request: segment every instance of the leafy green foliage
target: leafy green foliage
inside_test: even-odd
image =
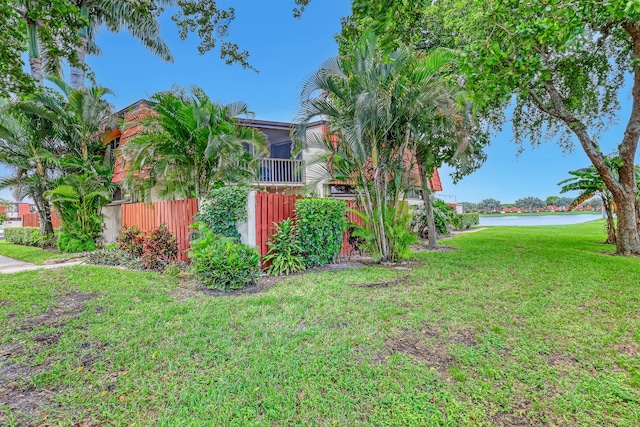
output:
[[[250,181],[257,176],[257,158],[249,152],[266,153],[266,136],[255,129],[237,125],[236,118],[242,115],[251,115],[247,105],[241,102],[224,105],[213,102],[201,88],[193,86],[189,92],[176,88],[171,91],[155,93],[148,104],[154,113],[125,124],[124,128],[143,126],[121,149],[124,157],[128,160],[126,184],[131,192],[146,198],[150,197],[150,189],[157,184],[163,187],[163,196],[186,197],[202,197],[221,182],[237,183]]]
[[[479,225],[479,213],[464,213],[462,214],[457,214],[458,218],[458,223],[457,228],[464,230],[468,229],[473,226]]]
[[[237,242],[233,239],[222,236],[217,236],[204,227],[201,231],[204,235],[200,238],[191,242],[189,253],[191,260],[191,268],[196,279],[204,286],[225,291],[241,289],[254,282],[259,273],[260,256],[256,249]]]
[[[418,241],[416,233],[410,228],[412,217],[404,208],[402,210],[386,209],[384,212],[385,233],[388,237],[388,241],[390,246],[389,250],[392,255],[388,260],[392,262],[408,258],[412,253],[409,246]],[[376,241],[376,236],[370,225],[371,218],[365,213],[354,211],[363,220],[363,225],[352,225],[353,230],[351,235],[358,239],[358,249],[362,249],[370,255],[376,263],[382,261],[382,255],[379,251]],[[375,210],[372,217],[376,218],[378,214]]]
[[[286,219],[275,225],[274,233],[270,233],[270,240],[266,242],[270,251],[263,257],[263,264],[269,263],[267,273],[275,276],[305,270],[305,259],[301,256],[302,250],[298,231],[292,219]]]
[[[91,252],[87,255],[86,260],[87,264],[112,266],[119,266],[135,270],[143,270],[142,260],[139,257],[133,256],[129,253],[116,248],[105,248]]]
[[[502,203],[498,200],[491,198],[487,198],[489,199],[484,199],[480,201],[477,205],[477,209],[481,212],[487,213],[491,213],[496,211],[500,211],[502,208]]]
[[[204,224],[212,233],[240,240],[240,235],[237,230],[237,221],[247,221],[247,201],[250,188],[243,186],[234,187],[228,186],[210,190],[207,197],[201,200],[201,204],[196,219]]]
[[[88,252],[97,249],[96,241],[88,236],[80,236],[76,234],[61,232],[57,241],[57,246],[59,251],[65,253],[71,253]]]
[[[530,196],[515,200],[515,206],[520,208],[521,207],[525,208],[525,212],[526,211],[530,212],[538,209],[542,209],[546,207],[545,201],[539,198]]]
[[[19,245],[32,246],[38,246],[38,242],[41,235],[40,233],[40,229],[36,227],[11,227],[9,228],[5,228],[4,233],[4,239],[9,242]]]
[[[478,112],[499,128],[508,121],[512,123],[515,142],[537,144],[545,140],[553,140],[566,150],[570,150],[577,139],[615,200],[618,210],[617,252],[625,255],[640,254],[640,235],[634,212],[636,206],[634,171],[639,134],[626,132],[618,144],[620,159],[618,179],[608,166],[601,142],[601,134],[616,120],[626,81],[633,82],[631,93],[632,112],[627,120],[627,129],[634,128],[640,120],[640,84],[638,62],[640,58],[640,34],[637,23],[640,18],[639,2],[625,0],[597,1],[572,0],[515,2],[508,0],[493,0],[489,8],[485,0],[438,0],[426,9],[426,13],[456,37],[456,44],[466,52],[459,68],[466,78],[466,86],[474,95]],[[505,111],[513,111],[512,117],[506,117]]]
[[[458,227],[460,223],[459,218],[454,209],[441,200],[434,198],[433,205],[434,217],[437,233],[441,235],[445,235],[449,233],[452,227]],[[427,214],[423,205],[413,206],[413,213],[411,221],[411,229],[413,230],[423,239],[428,238],[428,233]]]
[[[144,232],[136,226],[130,227],[123,227],[116,238],[117,248],[135,257],[139,257],[143,254]]]
[[[296,224],[299,235],[301,250],[307,264],[311,266],[320,266],[334,261],[340,253],[343,241],[342,233],[346,230],[346,205],[344,201],[332,199],[310,199],[298,199],[295,206]]]
[[[172,261],[176,259],[178,252],[177,242],[172,232],[167,227],[164,223],[159,227],[144,233],[144,238],[142,244],[142,254],[140,258],[143,266],[146,269],[157,270],[161,271]]]

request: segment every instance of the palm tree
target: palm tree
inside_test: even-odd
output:
[[[571,210],[595,196],[599,196],[602,200],[607,218],[607,239],[605,243],[612,244],[616,244],[617,237],[614,219],[615,204],[613,196],[605,184],[594,165],[589,167],[568,172],[572,176],[558,183],[561,187],[561,193],[565,193],[571,191],[578,191],[580,192],[568,209]],[[616,178],[618,175],[618,169],[621,164],[620,158],[616,156],[606,156],[605,162]],[[639,187],[637,193],[640,194],[640,171],[636,167],[636,181]]]
[[[160,7],[175,5],[176,0],[160,0],[140,2],[133,2],[129,0],[76,0],[76,5],[80,11],[80,15],[89,23],[77,29],[80,40],[76,50],[77,67],[72,64],[70,72],[70,83],[72,88],[78,89],[84,86],[86,61],[85,60],[86,54],[100,54],[100,49],[95,43],[95,37],[97,30],[103,26],[112,32],[116,33],[124,29],[137,39],[151,52],[164,61],[174,61],[170,51],[160,34],[160,25],[156,19]]]
[[[53,233],[51,218],[51,207],[43,194],[50,188],[51,182],[55,179],[58,160],[55,154],[56,147],[55,132],[51,123],[44,119],[23,109],[24,105],[20,102],[2,105],[0,109],[0,163],[12,168],[12,174],[0,180],[0,188],[12,188],[17,201],[29,196],[37,205],[42,234],[49,234]]]
[[[101,211],[104,206],[112,200],[112,188],[100,180],[96,180],[96,176],[91,173],[64,176],[57,181],[57,185],[52,189],[45,192],[44,196],[52,202],[60,216],[63,232],[85,241],[85,236],[95,241],[99,236],[102,230],[102,218]]]
[[[143,198],[148,198],[151,188],[157,184],[163,186],[164,196],[173,197],[199,197],[206,194],[217,181],[234,182],[252,180],[256,175],[256,159],[249,153],[255,149],[265,153],[267,142],[265,135],[254,129],[240,126],[234,121],[237,116],[250,114],[245,103],[240,102],[223,106],[211,101],[202,89],[193,86],[189,95],[180,89],[154,94],[149,105],[153,112],[140,122],[125,123],[125,128],[142,124],[143,128],[120,148],[127,171],[127,184],[131,189],[144,191]]]
[[[397,230],[391,230],[406,216],[401,206],[410,184],[411,162],[407,162],[407,153],[410,147],[410,129],[406,120],[403,73],[411,62],[410,52],[405,48],[388,53],[377,49],[377,37],[371,32],[365,32],[347,56],[328,60],[304,82],[301,94],[301,106],[297,120],[298,124],[294,137],[300,144],[319,144],[327,153],[321,157],[327,166],[327,173],[335,179],[354,185],[369,231],[368,237],[372,242],[373,253],[383,261],[395,260],[398,255],[389,238],[390,234],[397,235]],[[317,142],[307,131],[307,124],[320,117],[330,121],[329,137]]]

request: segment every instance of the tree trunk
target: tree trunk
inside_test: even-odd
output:
[[[45,235],[49,235],[54,233],[51,216],[51,207],[49,202],[40,194],[34,194],[33,198],[35,203],[38,210],[38,215],[40,223],[40,228],[41,234]]]
[[[424,206],[427,218],[428,234],[428,243],[427,248],[433,250],[438,249],[437,236],[433,207],[431,199],[431,195],[432,191],[430,185],[430,180],[426,170],[425,162],[421,154],[417,153],[416,158],[419,170],[421,182],[421,188]]]
[[[78,63],[78,67],[72,65],[70,69],[70,84],[73,89],[80,89],[84,87],[85,75],[84,67],[86,62],[86,57],[87,39],[83,37],[76,51]]]
[[[31,75],[35,81],[37,86],[42,87],[43,85],[43,75],[41,57],[30,57],[29,60]]]
[[[39,51],[36,23],[28,19],[27,20],[27,29],[29,52],[29,61],[31,76],[35,81],[37,86],[42,87],[43,85],[43,77],[42,62]]]
[[[635,197],[635,190],[634,192],[621,194],[620,200],[614,193],[614,200],[616,201],[617,213],[616,253],[622,255],[635,255],[640,254],[640,236],[638,233],[638,227],[636,214]]]

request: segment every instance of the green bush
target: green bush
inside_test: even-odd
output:
[[[449,233],[452,227],[459,227],[460,220],[453,207],[438,199],[434,199],[433,203],[434,219],[437,233],[441,235],[445,235]],[[422,204],[413,207],[413,217],[411,223],[411,229],[415,231],[420,237],[425,239],[428,238],[428,228],[426,210]]]
[[[249,188],[244,186],[237,187],[222,187],[211,190],[206,198],[202,199],[196,219],[205,224],[207,228],[215,234],[233,238],[239,241],[241,237],[237,230],[237,221],[247,221],[247,213],[246,206],[249,192]]]
[[[298,232],[296,227],[293,223],[292,219],[286,219],[275,225],[275,231],[270,234],[270,240],[266,242],[269,247],[269,251],[263,260],[266,263],[270,263],[266,273],[272,275],[277,275],[288,274],[299,271],[304,270],[305,266],[304,258],[300,254],[302,249],[300,244]]]
[[[202,285],[226,291],[241,289],[254,282],[260,272],[259,268],[260,258],[259,254],[255,248],[251,248],[228,237],[214,235],[211,231],[207,230],[202,238],[192,242],[189,254],[192,261],[191,268],[195,277]]]
[[[346,211],[346,205],[344,201],[332,199],[301,199],[296,201],[295,211],[297,219],[296,223],[301,244],[302,253],[307,264],[311,266],[320,266],[334,261],[340,253],[343,241],[343,233],[346,229],[347,223],[345,215]]]
[[[19,227],[15,228],[5,228],[4,233],[4,237],[6,241],[19,245],[36,246],[35,242],[38,235],[40,235],[40,228],[34,227]]]
[[[69,233],[61,233],[58,238],[57,242],[57,246],[59,251],[65,253],[70,253],[87,252],[96,250],[97,246],[95,242],[91,237],[87,236],[82,236],[76,235]]]
[[[42,235],[39,227],[19,227],[15,228],[5,228],[4,235],[5,240],[18,245],[33,246],[44,248],[53,247],[55,244],[55,235],[52,234],[48,235]]]
[[[87,264],[113,266],[119,266],[137,270],[142,270],[143,268],[140,258],[134,256],[122,250],[115,248],[107,248],[91,252],[87,256],[86,260]]]
[[[465,213],[463,214],[458,214],[459,224],[457,227],[462,230],[464,230],[479,224],[479,213]]]

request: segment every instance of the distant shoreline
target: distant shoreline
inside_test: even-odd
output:
[[[569,215],[586,214],[590,214],[596,216],[601,216],[602,214],[600,210],[596,210],[594,211],[580,211],[558,212],[539,212],[507,213],[485,214],[480,214],[480,217],[496,217],[515,216],[519,217],[528,216],[533,216],[556,215]]]

